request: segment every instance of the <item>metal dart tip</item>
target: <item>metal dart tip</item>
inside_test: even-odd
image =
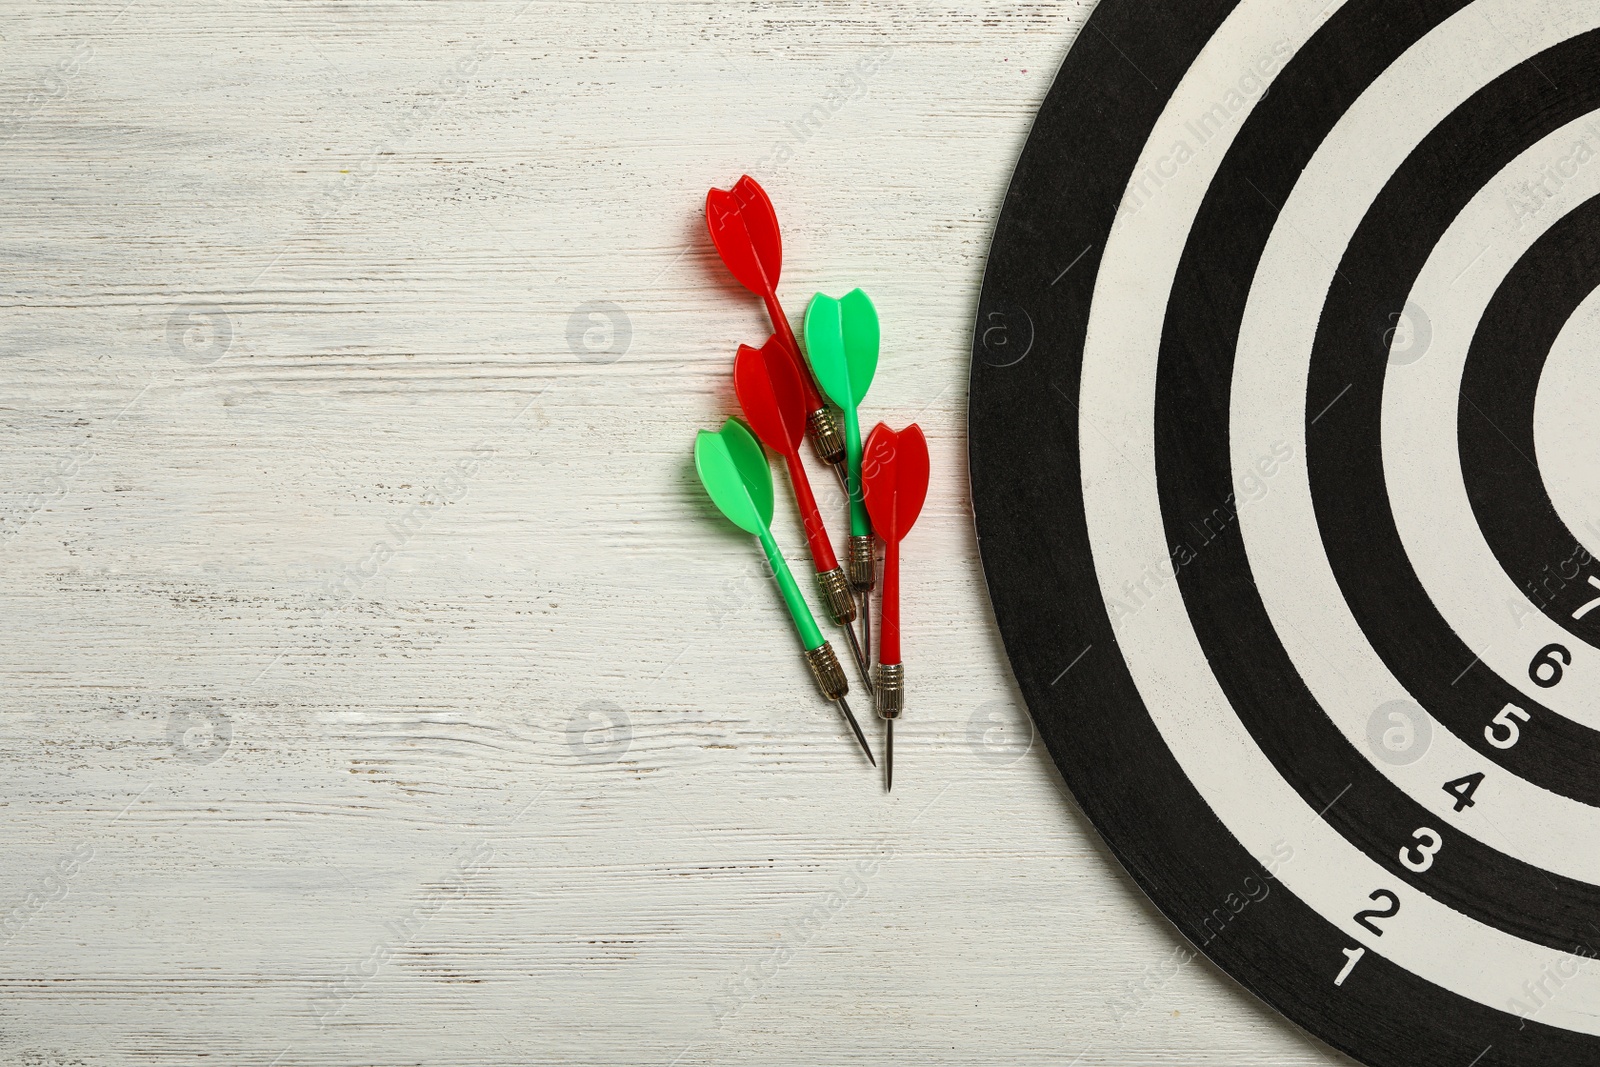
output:
[[[847,622],[841,625],[847,638],[852,654],[862,678],[863,682],[870,692],[872,684],[872,676],[866,658],[851,624]]]
[[[838,480],[842,492],[848,501],[851,497],[846,468],[846,456],[841,453],[837,462],[829,463]]]
[[[866,653],[870,656],[871,646],[871,595],[869,590],[861,593],[859,616],[862,630],[862,643]]]
[[[877,766],[876,761],[871,751],[867,741],[856,719],[844,697],[840,696],[835,700],[850,726],[863,751],[873,766]]]
[[[886,775],[886,792],[892,792],[893,762],[893,719],[886,719],[886,761],[885,765]]]

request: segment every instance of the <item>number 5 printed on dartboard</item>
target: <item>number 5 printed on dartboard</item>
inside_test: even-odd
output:
[[[1508,703],[1496,715],[1490,724],[1485,727],[1484,734],[1487,741],[1496,748],[1509,749],[1515,746],[1520,739],[1520,729],[1516,719],[1526,722],[1530,721],[1530,714],[1520,708]]]

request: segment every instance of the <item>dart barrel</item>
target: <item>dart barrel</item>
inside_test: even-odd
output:
[[[806,652],[805,657],[820,691],[829,701],[837,701],[847,694],[849,690],[848,681],[830,644],[825,642],[815,649]]]
[[[874,538],[871,534],[863,536],[853,536],[849,538],[848,551],[848,565],[851,584],[857,591],[870,591],[876,586],[876,563]]]
[[[857,607],[850,583],[842,569],[836,568],[830,571],[818,573],[816,577],[819,590],[832,618],[836,623],[845,624],[854,622],[857,617]]]
[[[807,421],[807,433],[816,452],[826,463],[836,466],[845,462],[846,456],[846,441],[837,421],[827,407],[820,407],[809,414]]]
[[[876,667],[874,683],[874,699],[879,717],[888,720],[899,719],[903,710],[905,698],[905,669],[903,664],[880,664]]]

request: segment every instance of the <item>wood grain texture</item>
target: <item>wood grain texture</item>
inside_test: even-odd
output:
[[[0,23],[0,525],[5,861],[0,867],[0,1065],[443,1065],[787,1063],[1319,1064],[1339,1062],[1201,962],[1177,963],[1180,942],[1100,847],[1029,734],[991,623],[965,498],[964,418],[969,336],[987,240],[1030,120],[1089,3],[368,2],[219,4],[179,0],[14,0]],[[886,798],[814,692],[754,546],[712,516],[689,466],[691,434],[732,412],[732,351],[766,337],[761,309],[720,271],[698,218],[704,190],[748,170],[764,180],[785,222],[789,313],[811,292],[868,288],[884,317],[884,361],[863,418],[924,425],[935,465],[927,510],[905,549],[904,607],[911,702],[898,736],[897,792]],[[793,507],[779,512],[780,541],[803,558]],[[838,516],[840,494],[819,476],[823,506]]]

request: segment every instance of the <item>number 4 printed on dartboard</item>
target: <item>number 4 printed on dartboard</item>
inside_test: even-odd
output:
[[[1458,813],[1475,805],[1474,794],[1487,776],[1482,772],[1477,772],[1445,783],[1442,788],[1456,798],[1454,805],[1454,811]]]

